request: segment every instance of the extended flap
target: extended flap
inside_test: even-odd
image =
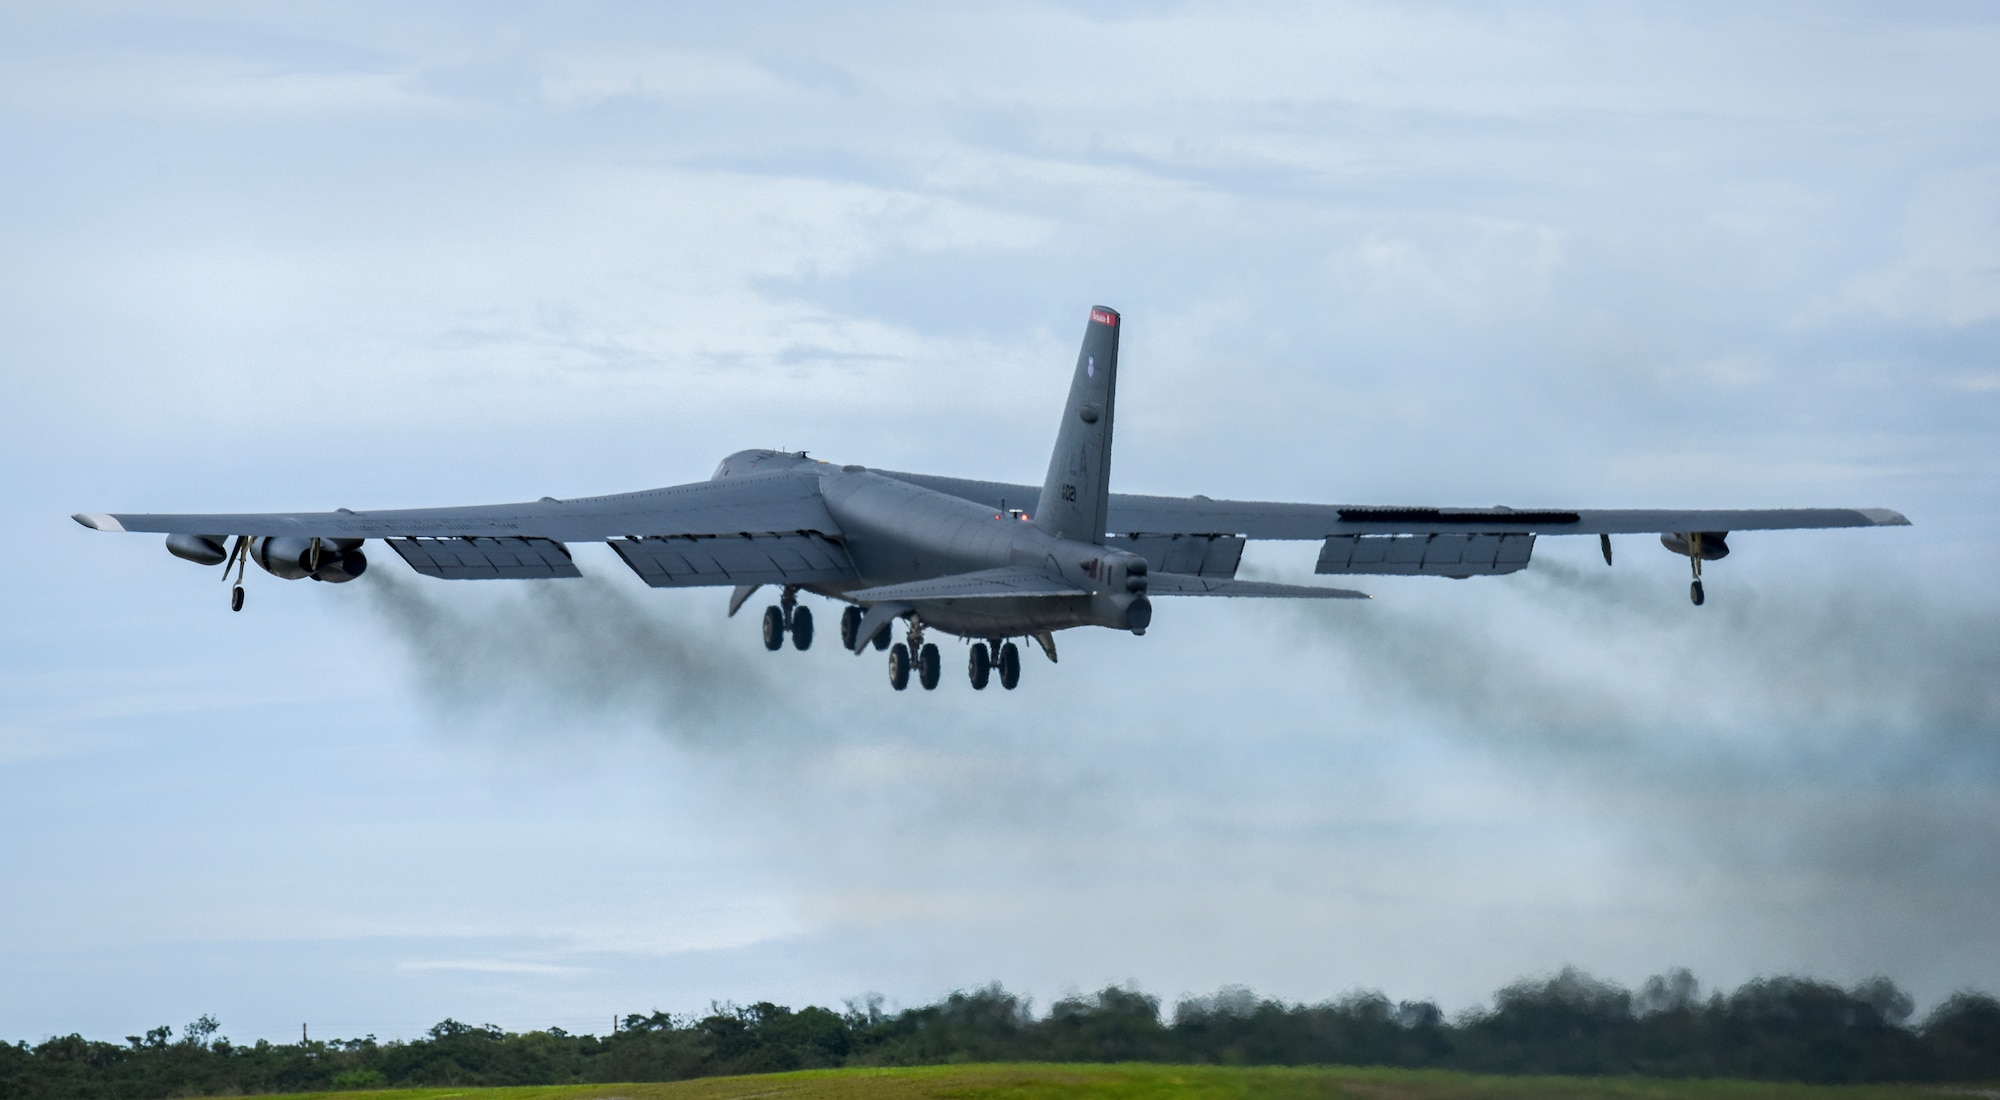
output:
[[[1233,577],[1238,567],[1245,543],[1244,539],[1233,535],[1165,534],[1136,533],[1107,539],[1107,545],[1128,550],[1144,557],[1153,571],[1208,577]]]
[[[696,536],[655,536],[609,540],[610,547],[651,587],[679,587],[717,585],[804,584],[851,580],[857,577],[842,545],[816,532]]]
[[[1496,534],[1338,535],[1327,537],[1314,572],[1324,574],[1420,575],[1458,577],[1508,574],[1527,567],[1536,536],[1523,533]]]
[[[418,574],[445,579],[536,579],[581,577],[566,546],[552,539],[520,537],[462,537],[446,538],[410,537],[385,540]]]

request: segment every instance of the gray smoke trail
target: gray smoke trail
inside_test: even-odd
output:
[[[880,656],[840,654],[829,605],[819,603],[820,633],[812,652],[767,653],[755,640],[755,622],[723,620],[718,592],[699,621],[676,615],[671,597],[591,578],[479,588],[433,584],[384,571],[362,577],[372,610],[409,654],[422,693],[455,722],[477,715],[534,736],[573,736],[621,722],[702,754],[717,780],[761,811],[764,826],[784,845],[807,833],[825,840],[825,822],[832,814],[897,833],[904,854],[984,830],[1023,830],[1028,843],[1066,844],[1059,830],[1038,824],[1091,817],[1104,772],[1075,756],[1059,761],[1035,746],[1048,732],[1009,724],[1001,703],[939,714],[954,698],[911,689],[890,711],[874,691],[863,697],[850,688],[861,668],[883,695]],[[876,835],[872,857],[890,842]]]
[[[1358,686],[1441,714],[1446,735],[1588,805],[1632,847],[1680,868],[1683,889],[1704,881],[1779,942],[1808,938],[1865,971],[1887,968],[1945,985],[1990,962],[1997,943],[1989,917],[2000,905],[2000,675],[2000,612],[1950,602],[1911,586],[1767,578],[1698,609],[1688,606],[1676,585],[1540,562],[1527,573],[1453,614],[1379,599],[1364,617],[1305,610]]]
[[[491,599],[459,598],[418,581],[384,572],[370,572],[362,581],[372,608],[408,650],[424,690],[453,712],[472,708],[548,720],[565,729],[619,714],[695,746],[720,747],[738,742],[748,731],[795,731],[801,727],[771,668],[719,640],[716,631],[678,622],[665,610],[644,607],[603,580],[591,578],[514,586],[475,594]]]
[[[1389,688],[1484,732],[1569,751],[1626,753],[1677,730],[1679,748],[1727,746],[1741,764],[1754,763],[1746,749],[1789,742],[1781,763],[1795,769],[1803,752],[1821,769],[1892,766],[1898,774],[2000,777],[2000,620],[1993,609],[1948,605],[1917,589],[1868,583],[1806,585],[1780,582],[1738,590],[1697,610],[1686,605],[1674,588],[1557,563],[1537,563],[1505,599],[1462,613],[1444,615],[1379,600],[1365,617],[1307,610],[1363,684]]]

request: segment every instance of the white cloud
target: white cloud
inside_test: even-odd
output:
[[[1941,174],[1923,179],[1907,202],[1896,237],[1896,255],[1888,264],[1849,278],[1839,290],[1836,309],[1871,312],[1896,321],[1915,320],[1950,326],[1973,325],[2000,317],[2000,166]]]

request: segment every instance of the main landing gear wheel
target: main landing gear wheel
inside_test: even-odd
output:
[[[785,639],[786,627],[783,611],[776,605],[768,607],[763,618],[763,641],[768,651],[776,651],[782,648]]]
[[[873,646],[878,652],[887,650],[891,643],[891,624],[885,623],[875,635],[872,641]]]
[[[814,635],[813,617],[808,607],[798,606],[793,609],[791,617],[790,630],[794,647],[801,652],[810,648]]]
[[[990,655],[986,644],[982,642],[974,642],[971,647],[968,668],[970,682],[975,690],[984,690],[988,685],[992,667]]]
[[[908,648],[903,643],[895,643],[889,652],[888,665],[890,684],[895,691],[902,691],[906,689],[910,680],[911,660]]]
[[[233,612],[240,612],[244,606],[245,598],[245,590],[240,584],[233,587],[231,597],[231,608]]]
[[[935,690],[941,679],[941,657],[937,646],[933,643],[924,643],[919,651],[918,664],[919,681],[925,690]]]
[[[843,649],[851,652],[855,649],[858,638],[858,630],[864,614],[859,607],[850,605],[843,611],[840,622],[840,637]]]
[[[1705,602],[1705,594],[1702,581],[1696,580],[1691,583],[1690,592],[1690,599],[1694,605],[1699,606]]]
[[[1019,651],[1011,641],[1002,645],[998,663],[1002,688],[1009,690],[1016,688],[1019,682],[1021,671]]]

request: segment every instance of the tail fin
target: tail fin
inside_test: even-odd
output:
[[[1106,533],[1109,477],[1120,319],[1119,313],[1104,307],[1094,307],[1090,317],[1040,500],[1032,517],[1035,525],[1059,537],[1102,544]]]

